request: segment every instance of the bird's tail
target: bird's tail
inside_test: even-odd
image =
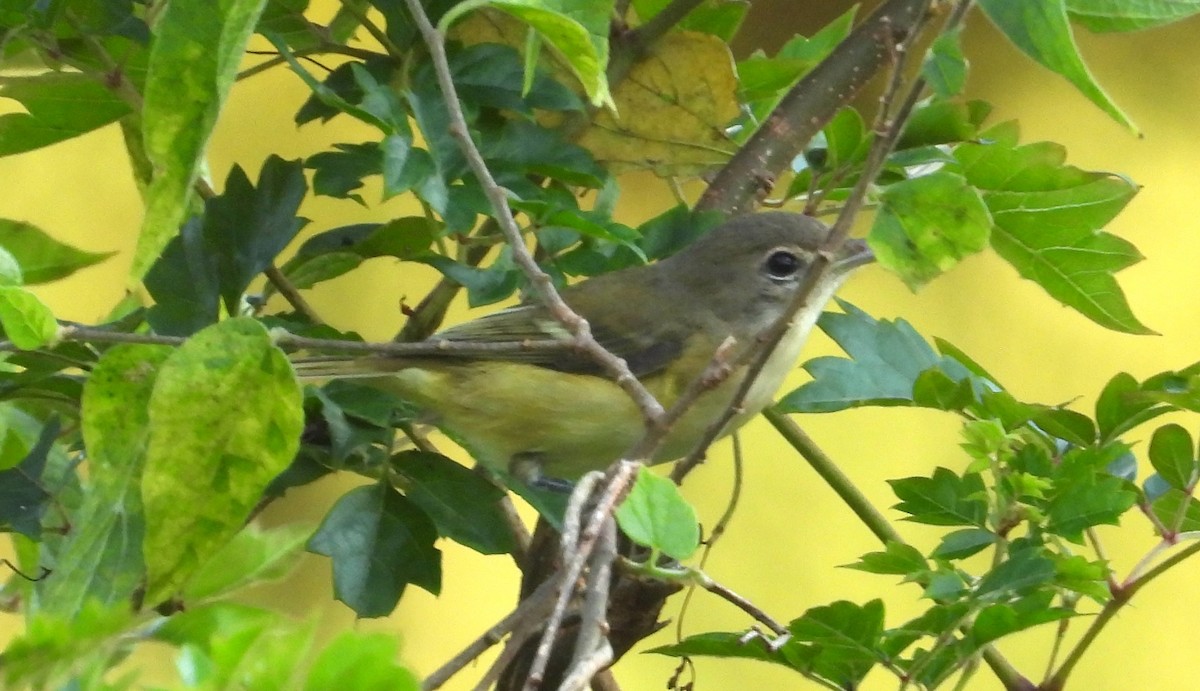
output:
[[[291,359],[292,364],[298,378],[305,380],[330,379],[363,378],[377,377],[403,369],[412,365],[399,359],[374,356],[362,356],[356,357],[340,355],[330,355],[326,356],[309,356]]]

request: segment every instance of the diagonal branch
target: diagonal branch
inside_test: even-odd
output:
[[[783,171],[844,104],[849,102],[892,57],[894,45],[919,27],[926,19],[932,0],[887,0],[836,47],[830,55],[796,84],[752,137],[718,173],[697,204],[696,211],[718,211],[732,216],[749,210],[759,196],[769,190],[776,176]]]

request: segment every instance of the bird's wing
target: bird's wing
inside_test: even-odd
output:
[[[681,329],[671,325],[642,309],[626,310],[619,317],[607,316],[612,310],[598,310],[587,293],[573,295],[573,307],[588,321],[595,339],[606,349],[625,360],[635,376],[643,377],[659,371],[681,352],[684,345]],[[572,338],[571,333],[541,305],[528,304],[507,309],[446,329],[433,337],[449,341],[482,343],[512,341],[542,341]],[[533,349],[524,351],[487,354],[488,359],[527,363],[569,373],[601,375],[603,371],[591,356],[572,348],[558,350]],[[452,349],[442,355],[453,355]]]

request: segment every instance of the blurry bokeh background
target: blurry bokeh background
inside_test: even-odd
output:
[[[1135,35],[1077,36],[1094,73],[1145,133],[1139,139],[1110,120],[1061,80],[1025,59],[976,14],[970,20],[963,42],[973,65],[967,94],[996,104],[992,122],[1019,118],[1025,141],[1052,140],[1066,145],[1075,166],[1125,173],[1144,189],[1108,229],[1136,244],[1148,259],[1118,276],[1136,314],[1161,336],[1131,336],[1108,332],[1059,305],[993,255],[975,256],[916,296],[878,267],[862,271],[840,294],[875,316],[908,319],[925,337],[940,336],[956,344],[1000,378],[1020,398],[1050,403],[1069,401],[1089,411],[1101,386],[1118,370],[1140,377],[1200,360],[1200,293],[1197,289],[1200,143],[1195,124],[1200,100],[1200,20]],[[740,509],[708,564],[712,575],[784,621],[834,599],[886,599],[890,626],[916,613],[917,587],[839,567],[878,547],[873,537],[765,423],[754,422],[742,432],[749,458]],[[120,299],[141,210],[116,127],[27,155],[0,159],[0,217],[30,221],[59,238],[91,251],[123,250],[123,254],[38,292],[65,319],[97,321]],[[506,557],[483,557],[446,543],[442,597],[410,588],[396,612],[387,619],[356,622],[348,610],[331,599],[328,561],[308,555],[287,582],[252,592],[253,599],[304,617],[318,617],[328,632],[347,627],[394,632],[403,639],[403,657],[421,674],[432,670],[512,608],[518,573]],[[1099,639],[1071,682],[1075,689],[1196,688],[1191,662],[1200,636],[1193,625],[1200,614],[1200,561],[1187,562],[1142,592]],[[929,472],[937,465],[962,468],[955,418],[935,412],[886,408],[797,419],[881,508],[895,502],[884,480]],[[370,135],[347,118],[296,130],[291,118],[308,90],[287,71],[276,69],[237,85],[212,142],[210,168],[219,186],[235,162],[255,174],[267,154],[302,158],[335,142],[355,141]],[[387,339],[401,326],[400,299],[417,300],[437,276],[425,267],[376,259],[346,279],[313,290],[312,303],[338,327],[356,329],[371,339]],[[773,49],[794,33],[810,34],[851,4],[757,1],[737,46]],[[700,660],[697,682],[707,689],[806,687],[797,677],[760,663]],[[717,446],[684,488],[707,524],[716,520],[728,499],[733,474],[727,442]],[[310,232],[412,212],[400,202],[364,208],[352,202],[313,197],[302,210]],[[267,512],[264,521],[307,520],[314,524],[353,480],[345,477],[294,492]],[[1119,578],[1154,544],[1150,528],[1133,511],[1122,530],[1103,530]],[[620,207],[621,220],[633,226],[672,204],[666,184],[648,178],[629,185]],[[742,629],[749,623],[733,606],[698,596],[684,617],[684,632]],[[634,653],[618,665],[617,677],[627,689],[663,688],[675,660]],[[1051,626],[1004,641],[1001,647],[1027,675],[1040,679],[1052,640]],[[935,532],[904,524],[901,531],[924,549],[934,545]],[[837,352],[821,335],[813,341],[805,357]],[[985,670],[968,685],[972,689],[1000,688]],[[0,618],[0,645],[14,635],[18,621]],[[894,678],[876,672],[866,688],[895,688]],[[469,688],[483,667],[475,666],[451,688]],[[654,645],[673,641],[673,626],[649,641]],[[318,19],[331,15],[333,3],[314,3]],[[1074,622],[1072,641],[1088,622]],[[789,389],[805,380],[798,368]],[[678,618],[678,597],[666,610]],[[172,678],[149,671],[146,681]]]

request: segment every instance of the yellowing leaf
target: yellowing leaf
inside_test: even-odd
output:
[[[735,147],[723,130],[738,114],[736,95],[737,84],[733,61],[725,44],[713,35],[689,32],[667,34],[614,88],[615,112],[598,112],[592,126],[579,141],[614,172],[649,168],[660,175],[693,175],[722,164],[733,154]]]

